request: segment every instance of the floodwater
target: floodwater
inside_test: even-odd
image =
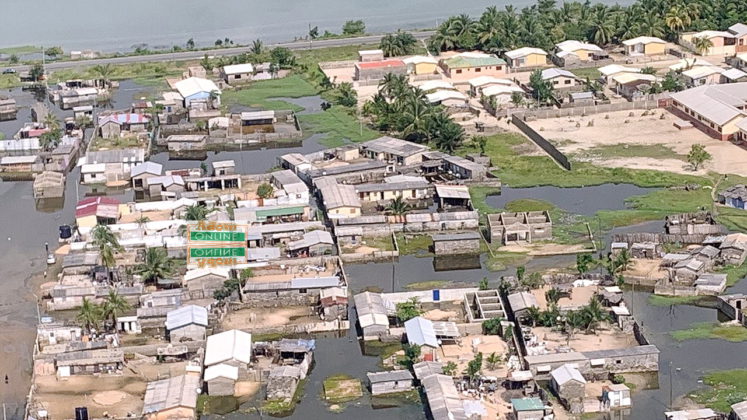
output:
[[[261,39],[265,42],[282,42],[307,36],[310,27],[317,26],[322,34],[326,30],[340,33],[343,22],[362,18],[366,24],[367,31],[373,33],[403,29],[434,27],[450,15],[465,13],[476,16],[489,6],[503,7],[510,4],[519,9],[534,4],[534,0],[491,1],[487,0],[467,0],[456,2],[445,0],[412,0],[381,3],[362,0],[288,0],[277,2],[254,0],[225,0],[213,3],[195,0],[132,0],[125,6],[103,6],[99,0],[36,0],[31,8],[27,0],[3,0],[0,26],[3,30],[0,47],[27,45],[45,46],[60,45],[67,51],[74,49],[91,49],[104,52],[131,51],[135,45],[146,44],[153,48],[169,48],[173,45],[183,45],[192,37],[198,46],[212,46],[215,40],[228,37],[238,43],[247,44],[256,39]],[[606,4],[631,4],[631,0],[618,1],[602,0]],[[29,31],[29,23],[40,22]]]
[[[542,200],[552,203],[556,206],[573,214],[592,216],[598,211],[607,210],[626,209],[625,202],[630,196],[649,194],[653,189],[640,187],[630,184],[604,184],[602,185],[574,188],[563,188],[551,186],[524,188],[513,188],[509,186],[502,186],[500,194],[487,197],[486,203],[496,208],[504,208],[506,204],[512,201],[522,199],[533,199]]]

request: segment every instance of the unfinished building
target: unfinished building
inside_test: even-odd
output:
[[[491,243],[498,242],[504,244],[508,244],[524,242],[531,243],[534,241],[552,239],[552,221],[548,211],[532,211],[530,212],[506,213],[492,214],[488,215],[488,224]]]

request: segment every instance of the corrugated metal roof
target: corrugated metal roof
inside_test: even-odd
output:
[[[200,378],[196,375],[181,375],[166,379],[150,382],[147,385],[144,399],[143,414],[153,413],[167,410],[179,407],[184,407],[194,409],[197,403],[197,390],[200,386]]]
[[[194,305],[186,305],[186,306],[176,309],[167,313],[166,320],[166,328],[170,331],[189,325],[194,324],[207,327],[208,323],[208,313],[206,308]]]
[[[370,383],[376,383],[396,381],[400,381],[413,380],[412,374],[407,370],[393,370],[395,371],[377,372],[368,372],[367,375]]]
[[[208,382],[214,379],[219,378],[225,378],[233,380],[238,380],[239,370],[238,366],[233,366],[226,364],[220,364],[211,366],[206,369],[204,373],[204,381]]]
[[[585,379],[578,369],[568,364],[564,364],[550,372],[551,377],[553,378],[558,385],[562,385],[570,381],[577,381],[581,383],[586,383]]]
[[[443,60],[444,64],[450,68],[463,68],[506,65],[506,63],[503,59],[491,54],[466,52],[458,54]]]
[[[238,330],[231,330],[221,333],[212,335],[207,338],[207,342],[205,354],[204,365],[209,366],[233,360],[246,364],[250,363],[252,343],[252,338],[251,334]]]
[[[409,320],[404,323],[408,341],[410,344],[425,345],[434,348],[438,348],[439,345],[433,325],[432,321],[419,316]]]

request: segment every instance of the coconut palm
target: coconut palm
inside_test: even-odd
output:
[[[609,12],[606,6],[601,4],[596,7],[592,13],[590,23],[590,39],[594,42],[601,45],[605,45],[611,42],[614,33],[614,29]]]
[[[477,38],[478,43],[482,45],[487,45],[499,36],[501,20],[502,16],[495,6],[490,6],[484,12],[476,24]]]
[[[261,55],[264,50],[263,42],[259,39],[253,40],[250,49],[251,54],[257,55]]]
[[[588,304],[581,309],[581,312],[585,320],[587,334],[590,330],[596,332],[596,329],[600,323],[608,319],[607,314],[602,307],[598,299],[595,297],[590,300]]]
[[[616,257],[616,264],[619,270],[624,272],[629,268],[632,261],[630,254],[627,249],[623,249]]]
[[[693,41],[693,45],[698,54],[703,55],[707,53],[709,49],[713,47],[713,43],[710,38],[704,37],[694,37],[692,41]]]
[[[394,34],[387,34],[381,39],[379,48],[383,51],[386,57],[399,56],[406,55],[412,53],[417,41],[413,35],[406,32],[399,31]]]
[[[119,251],[121,247],[116,237],[109,227],[105,225],[101,224],[97,224],[91,231],[91,238],[93,245],[99,248],[103,247],[105,245],[110,245],[114,250]]]
[[[642,15],[637,27],[637,32],[641,35],[656,37],[660,37],[663,36],[665,26],[664,22],[657,13],[648,11],[650,12],[646,12]]]
[[[46,128],[47,128],[51,131],[55,131],[60,129],[60,124],[59,120],[56,115],[52,113],[48,113],[45,117],[43,121],[44,124]]]
[[[389,214],[397,216],[402,216],[408,213],[412,209],[411,205],[405,202],[402,196],[397,196],[388,205],[385,210]]]
[[[666,25],[672,33],[677,33],[682,31],[691,24],[691,19],[687,9],[688,8],[683,5],[674,4],[665,15],[664,20]]]
[[[379,92],[385,97],[391,100],[401,97],[408,88],[408,80],[406,75],[398,75],[390,73],[387,73],[380,81],[378,85]]]
[[[489,369],[494,369],[497,364],[501,362],[502,359],[500,354],[495,353],[497,352],[492,352],[486,359],[487,364]]]
[[[441,126],[434,137],[435,143],[439,150],[448,153],[452,153],[461,143],[465,135],[464,129],[459,125],[449,120],[449,123]]]
[[[111,78],[114,72],[114,67],[110,64],[105,64],[101,65],[96,65],[91,68],[90,72],[96,77],[103,82],[105,86],[109,86]]]
[[[83,328],[90,333],[94,329],[97,327],[102,318],[102,312],[100,307],[86,298],[84,297],[80,308],[76,318],[78,322],[80,322]]]
[[[530,306],[527,310],[527,317],[531,320],[532,324],[532,327],[536,327],[542,315],[542,314],[539,308],[535,306]]]
[[[116,330],[117,319],[120,315],[132,308],[126,299],[119,295],[116,290],[110,289],[101,308],[102,314],[101,313],[103,319],[107,319],[111,316],[112,325]]]
[[[416,94],[409,94],[404,100],[400,114],[402,129],[402,134],[407,140],[416,141],[421,141],[428,138],[428,120],[432,114],[433,108],[420,97]]]
[[[353,86],[351,82],[344,82],[340,83],[336,90],[335,95],[335,102],[341,106],[350,107],[356,107],[358,99],[357,97],[357,93]]]
[[[170,276],[173,272],[173,264],[168,258],[167,251],[163,248],[148,248],[146,252],[144,263],[139,266],[137,271],[142,276],[144,281],[147,282],[151,281],[156,282],[160,279]]]
[[[207,208],[202,205],[196,204],[186,208],[185,216],[186,220],[191,221],[196,221],[205,220],[208,212]]]

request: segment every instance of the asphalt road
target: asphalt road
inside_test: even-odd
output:
[[[186,51],[145,55],[105,58],[76,61],[59,61],[46,63],[46,70],[54,70],[105,64],[127,64],[149,62],[180,61],[199,59],[206,54],[213,57],[237,55],[250,52],[251,46],[204,50]],[[295,50],[313,49],[378,43],[383,35],[367,35],[361,37],[319,40],[313,41],[298,41],[266,45],[267,48],[283,47]],[[435,31],[420,31],[411,33],[416,39],[423,40],[433,35]],[[28,70],[30,66],[26,65],[10,66],[19,72]]]

